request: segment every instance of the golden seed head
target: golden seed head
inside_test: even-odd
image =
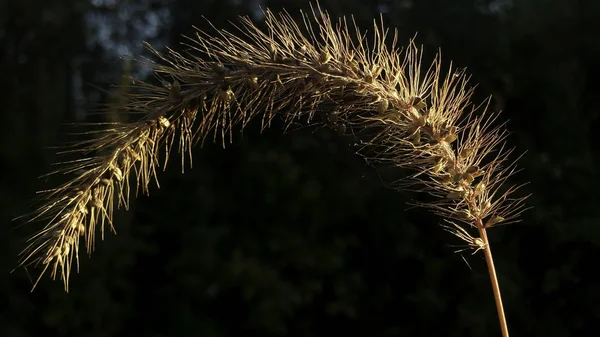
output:
[[[322,116],[342,132],[363,131],[370,139],[364,143],[376,160],[387,160],[401,168],[417,169],[413,182],[440,199],[425,204],[448,216],[450,220],[487,220],[486,226],[492,226],[505,220],[492,214],[517,215],[519,204],[503,196],[493,199],[495,192],[484,185],[502,184],[506,170],[496,172],[504,158],[504,149],[494,148],[503,136],[491,123],[495,117],[488,119],[489,114],[473,115],[464,109],[470,102],[471,92],[462,80],[452,80],[453,74],[442,74],[439,60],[426,67],[421,64],[421,52],[413,43],[402,53],[385,42],[386,32],[377,30],[373,42],[358,32],[357,41],[344,24],[335,25],[324,12],[317,20],[316,35],[292,24],[292,18],[284,14],[281,18],[267,11],[264,34],[248,20],[242,27],[242,35],[219,32],[213,35],[198,34],[195,48],[200,54],[194,57],[172,52],[164,54],[156,52],[162,62],[153,68],[159,77],[168,76],[172,81],[157,87],[138,81],[119,108],[146,114],[142,121],[106,127],[96,140],[81,142],[80,152],[90,161],[78,162],[61,172],[82,169],[72,181],[54,190],[37,212],[52,219],[44,231],[37,236],[26,257],[53,264],[67,282],[71,262],[64,257],[76,253],[81,234],[89,249],[93,248],[95,226],[107,223],[112,227],[114,208],[129,205],[131,190],[138,188],[147,194],[149,183],[155,179],[156,167],[166,165],[174,142],[179,152],[192,154],[192,145],[214,134],[214,138],[230,136],[236,123],[244,128],[252,117],[262,119],[264,129],[274,115],[281,115],[289,126],[302,117]],[[458,226],[458,233],[475,248],[484,242],[472,237]],[[491,167],[486,173],[473,164],[485,160],[481,167]],[[495,157],[486,155],[496,150],[501,153]]]

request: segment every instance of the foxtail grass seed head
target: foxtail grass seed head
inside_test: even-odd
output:
[[[439,55],[429,64],[422,63],[422,52],[411,40],[405,48],[397,45],[397,32],[391,33],[376,22],[371,40],[345,18],[335,22],[318,6],[310,13],[302,13],[305,27],[298,26],[289,14],[265,11],[266,31],[261,30],[247,17],[240,18],[239,34],[220,29],[213,32],[197,31],[188,43],[192,48],[187,55],[169,49],[164,54],[147,45],[157,61],[140,61],[152,67],[157,78],[164,79],[159,85],[142,81],[133,81],[120,110],[130,112],[140,120],[127,123],[102,124],[100,131],[90,132],[90,138],[68,152],[81,156],[80,160],[66,162],[55,174],[72,173],[75,178],[43,194],[42,202],[30,219],[45,222],[45,227],[32,236],[22,254],[22,265],[40,265],[54,277],[61,277],[67,290],[73,256],[78,261],[79,237],[85,242],[88,254],[92,253],[98,226],[103,236],[107,225],[114,233],[113,214],[115,207],[129,208],[131,194],[149,193],[151,181],[158,185],[157,172],[169,162],[172,146],[177,147],[183,169],[186,157],[191,166],[191,147],[212,138],[213,142],[230,143],[234,127],[244,128],[251,119],[259,118],[263,129],[269,127],[274,117],[282,118],[288,126],[298,122],[311,123],[318,120],[361,138],[359,153],[369,159],[416,171],[406,184],[401,183],[398,187],[427,192],[434,198],[422,204],[453,223],[454,234],[472,246],[483,250],[485,245],[467,233],[479,223],[485,223],[485,227],[515,222],[524,208],[523,199],[512,196],[519,187],[507,186],[507,180],[515,171],[513,164],[505,165],[511,151],[502,146],[506,133],[502,125],[495,125],[497,115],[471,106],[472,89],[464,72],[453,69],[444,72]]]

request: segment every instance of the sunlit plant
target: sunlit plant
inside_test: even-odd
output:
[[[182,167],[192,160],[192,147],[209,139],[226,146],[236,128],[244,129],[252,119],[260,118],[262,129],[269,127],[274,118],[283,118],[287,126],[294,122],[328,125],[361,139],[360,154],[372,160],[410,169],[415,173],[398,183],[397,188],[426,192],[434,198],[418,204],[440,215],[445,229],[467,243],[468,248],[484,253],[491,279],[503,336],[509,336],[487,232],[493,226],[515,222],[525,208],[524,197],[513,196],[518,187],[506,182],[515,171],[514,162],[507,162],[512,151],[503,145],[507,132],[503,123],[497,123],[498,114],[489,112],[486,104],[472,105],[473,91],[464,72],[450,67],[444,72],[439,55],[425,67],[422,62],[422,51],[411,41],[405,49],[397,46],[397,32],[392,34],[377,21],[370,41],[352,21],[342,18],[335,22],[318,6],[310,13],[303,13],[301,26],[287,13],[265,12],[266,30],[261,30],[248,18],[242,17],[236,33],[225,30],[199,31],[189,39],[189,50],[182,54],[173,50],[162,53],[147,45],[158,61],[143,60],[154,69],[158,84],[134,80],[127,85],[133,88],[116,108],[141,117],[134,122],[97,124],[90,138],[64,151],[79,155],[79,159],[64,163],[54,174],[70,174],[74,177],[58,187],[43,192],[41,204],[30,219],[44,221],[46,226],[32,237],[22,255],[22,265],[40,265],[54,277],[62,278],[66,291],[73,264],[78,265],[80,241],[85,243],[87,253],[92,253],[98,229],[104,238],[106,228],[114,232],[113,213],[115,207],[129,208],[131,194],[148,193],[150,184],[164,168],[175,149],[179,154]]]

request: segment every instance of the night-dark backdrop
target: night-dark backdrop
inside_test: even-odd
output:
[[[131,56],[142,53],[141,41],[178,49],[182,34],[192,33],[192,25],[206,26],[203,16],[220,28],[240,14],[261,20],[259,5],[277,10],[285,7],[292,15],[309,8],[306,1],[178,0],[5,0],[0,3],[0,173],[0,336],[30,336],[165,336],[500,336],[484,258],[464,253],[469,266],[454,251],[461,242],[439,228],[441,220],[420,209],[407,209],[406,203],[420,196],[387,188],[381,177],[390,175],[388,168],[367,166],[355,153],[354,143],[327,129],[305,128],[282,134],[281,122],[260,136],[258,127],[250,128],[224,151],[218,144],[196,149],[193,168],[182,175],[176,160],[161,176],[161,188],[136,200],[131,211],[116,215],[117,236],[109,234],[90,259],[83,256],[80,274],[72,274],[69,294],[64,293],[61,281],[42,280],[33,294],[31,280],[40,270],[13,269],[25,238],[43,225],[10,220],[31,210],[29,203],[36,190],[51,187],[53,181],[36,178],[50,170],[57,158],[50,147],[68,139],[65,123],[90,120],[89,113],[106,100],[106,91],[124,75],[147,76],[147,71],[129,63]],[[597,133],[600,127],[598,97],[600,90],[600,0],[398,0],[394,1],[322,0],[321,4],[334,16],[354,14],[359,25],[367,30],[381,11],[388,26],[397,26],[404,41],[414,36],[432,53],[441,48],[444,60],[468,69],[478,86],[476,100],[493,95],[492,107],[509,120],[510,144],[526,154],[520,161],[521,172],[512,182],[530,181],[522,193],[533,193],[522,222],[490,231],[510,329],[514,336],[594,336],[600,319],[600,277],[597,272],[600,256],[600,218]],[[116,121],[124,117],[111,113],[106,118]]]

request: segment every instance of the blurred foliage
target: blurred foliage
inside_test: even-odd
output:
[[[121,2],[114,0],[10,0],[0,3],[0,94],[3,101],[0,199],[2,222],[0,241],[0,264],[5,272],[0,281],[0,335],[5,336],[255,336],[440,336],[490,336],[499,334],[487,273],[481,256],[464,255],[469,266],[454,252],[456,240],[436,226],[440,220],[419,209],[408,209],[406,202],[423,196],[387,189],[384,182],[404,172],[366,166],[354,153],[354,139],[343,139],[330,130],[304,127],[282,135],[280,123],[260,136],[257,126],[248,128],[225,150],[216,145],[195,150],[194,166],[183,174],[174,160],[150,197],[140,197],[129,212],[119,213],[116,236],[109,234],[90,259],[82,258],[80,274],[72,275],[69,295],[64,293],[61,283],[44,279],[36,291],[29,293],[34,270],[13,269],[26,236],[43,224],[24,225],[10,219],[26,212],[36,189],[51,187],[53,180],[34,178],[51,170],[53,146],[68,138],[65,123],[100,118],[86,113],[105,100],[108,82],[118,83],[123,73],[148,74],[128,67],[130,55],[120,60],[114,55],[124,51],[137,55],[142,39],[161,45],[178,46],[193,25],[207,27],[202,15],[221,28],[240,14],[261,19],[258,6],[287,10],[294,15],[309,7],[305,1],[190,0]],[[595,132],[600,126],[596,96],[600,85],[599,1],[592,0],[479,0],[394,0],[386,1],[320,1],[334,15],[354,15],[359,26],[368,29],[379,13],[407,41],[418,31],[417,39],[431,54],[441,48],[444,60],[472,72],[479,100],[493,93],[492,106],[510,120],[510,144],[527,153],[519,162],[523,170],[514,181],[530,181],[525,192],[533,193],[523,223],[495,229],[491,235],[510,328],[516,336],[589,336],[600,315],[600,278],[594,270],[600,254],[598,151]],[[119,120],[116,110],[108,118]]]

